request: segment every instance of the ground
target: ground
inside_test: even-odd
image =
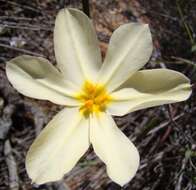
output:
[[[196,0],[106,0],[92,0],[90,3],[90,13],[99,39],[103,57],[104,58],[107,48],[110,36],[115,29],[122,24],[127,23],[132,21],[137,22],[148,23],[153,35],[154,49],[153,54],[146,68],[157,68],[164,67],[180,71],[190,78],[193,88],[193,93],[188,101],[170,105],[157,107],[131,113],[123,117],[116,117],[115,119],[118,125],[127,136],[132,140],[139,150],[141,157],[141,162],[140,167],[134,179],[123,188],[127,190],[196,190],[196,95],[195,91],[196,75]],[[20,0],[0,0],[0,190],[32,190],[36,189],[45,190],[116,190],[121,188],[110,180],[107,176],[105,169],[105,165],[98,159],[91,148],[81,160],[76,167],[59,182],[38,186],[32,184],[26,173],[24,163],[26,153],[32,142],[46,124],[61,108],[47,101],[40,101],[24,97],[12,88],[7,79],[5,73],[5,67],[6,61],[19,55],[26,54],[45,57],[55,64],[55,60],[53,46],[53,30],[55,15],[63,4],[63,1],[51,0],[34,0],[30,1]],[[82,9],[81,2],[76,0],[65,1],[65,6],[73,7]]]

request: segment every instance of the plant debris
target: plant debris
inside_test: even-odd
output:
[[[51,0],[36,0],[30,1],[20,0],[0,0],[0,190],[38,190],[117,190],[122,188],[115,184],[107,177],[104,164],[97,158],[91,149],[84,155],[85,159],[81,159],[77,166],[68,174],[64,178],[62,181],[39,186],[32,184],[26,173],[25,166],[25,159],[26,153],[32,142],[52,116],[56,114],[61,108],[49,102],[30,99],[23,96],[14,90],[9,83],[6,77],[5,68],[6,61],[19,55],[26,54],[45,57],[55,64],[53,48],[53,31],[55,16],[61,6],[63,1]],[[139,150],[141,157],[141,162],[140,167],[136,175],[132,181],[123,188],[126,190],[192,190],[196,189],[196,94],[194,89],[192,96],[188,101],[167,106],[161,106],[132,113],[122,117],[116,117],[115,119],[118,125],[123,131],[135,144]],[[154,42],[154,51],[151,59],[146,67],[149,68],[155,68],[162,67],[174,69],[183,73],[191,79],[192,83],[196,83],[196,53],[194,50],[196,39],[196,27],[195,23],[196,17],[196,4],[194,0],[177,0],[173,1],[167,0],[162,0],[158,1],[152,0],[147,1],[143,0],[126,0],[116,1],[92,0],[90,3],[90,14],[97,32],[103,57],[105,56],[109,40],[112,33],[119,25],[133,21],[146,23],[150,24]],[[74,0],[64,2],[66,6],[82,9],[81,2]]]

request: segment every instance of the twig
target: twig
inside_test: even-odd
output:
[[[193,66],[196,67],[196,63],[187,59],[179,57],[172,56],[171,58],[177,60],[178,62],[178,64],[188,64]]]
[[[170,123],[176,126],[178,126],[176,122],[175,122],[173,118],[175,118],[173,116],[172,109],[172,105],[169,105],[167,106],[169,118],[170,119]],[[167,138],[171,132],[172,130],[172,125],[169,125],[167,129],[164,134],[160,140],[161,145]]]
[[[161,124],[157,127],[152,129],[152,130],[147,133],[147,135],[151,135],[150,134],[158,132],[159,130],[165,127],[172,122],[170,121],[172,120],[165,122]],[[173,118],[173,122],[175,122],[179,119],[185,115],[186,115],[186,113],[182,113]],[[196,110],[196,107],[195,107],[190,111],[193,112]]]
[[[187,162],[188,161],[186,157],[182,160],[181,172],[180,170],[180,175],[176,184],[175,189],[176,190],[181,190],[182,189],[181,186],[183,178],[183,173],[186,166]]]
[[[38,7],[35,8],[31,6],[26,5],[22,5],[20,2],[20,4],[12,1],[2,0],[0,0],[2,2],[7,3],[14,6],[15,7],[16,6],[26,9],[39,13],[42,13],[42,10]]]
[[[6,162],[8,167],[9,177],[9,184],[10,190],[19,190],[19,180],[18,175],[16,162],[14,157],[12,153],[12,148],[9,140],[6,140],[4,146],[4,153]]]
[[[165,122],[161,124],[157,127],[153,129],[147,133],[149,135],[153,133],[155,133],[161,129],[165,127],[172,122],[170,121],[166,121],[168,122]],[[175,121],[179,119],[185,115],[185,113],[182,113],[177,116],[173,118],[173,121]]]
[[[11,124],[12,126],[12,121],[11,117],[15,109],[15,107],[13,105],[9,104],[5,106],[1,112],[3,113],[1,113],[0,122],[0,140],[4,140],[7,139],[8,134],[10,130]]]
[[[195,43],[194,40],[194,39],[192,35],[188,25],[185,21],[184,17],[180,4],[180,0],[177,0],[176,5],[177,3],[177,9],[181,18],[185,29],[188,35],[189,39],[192,45],[193,44]]]
[[[43,28],[45,27],[43,27],[30,25],[20,26],[22,25],[15,23],[17,24],[12,25],[14,24],[9,24],[9,22],[8,22],[4,24],[0,23],[0,27],[7,28],[21,29],[26,30],[41,31],[39,30],[52,31],[52,28],[48,27]]]
[[[39,56],[43,57],[43,55],[36,53],[35,53],[31,51],[19,48],[10,46],[5,44],[0,43],[0,47],[2,47],[14,50],[14,51],[18,51],[23,53],[32,55],[37,56],[38,56],[41,57]]]
[[[0,16],[0,20],[4,20],[8,19],[11,20],[9,19],[13,20],[17,20],[18,21],[20,20],[31,21],[35,19],[26,17],[17,16]]]
[[[48,118],[44,113],[42,109],[39,107],[35,105],[30,102],[25,102],[25,104],[24,102],[25,106],[29,107],[30,110],[34,117],[34,121],[36,128],[35,127],[36,136],[38,136],[42,129],[45,124],[46,123],[47,123],[49,119]]]

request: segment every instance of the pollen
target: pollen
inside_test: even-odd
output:
[[[79,109],[82,114],[86,117],[88,117],[91,113],[95,113],[97,114],[106,110],[107,106],[110,102],[112,98],[106,90],[104,86],[99,84],[95,84],[88,81],[87,81],[83,84],[81,92],[75,97],[82,103],[80,109]]]

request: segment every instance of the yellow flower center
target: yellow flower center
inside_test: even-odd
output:
[[[97,114],[101,112],[105,111],[107,104],[111,101],[111,97],[108,93],[103,85],[98,84],[94,84],[88,81],[86,81],[83,86],[81,91],[76,97],[78,100],[82,102],[82,106],[80,108],[80,112],[86,117],[88,117],[91,113],[95,113]]]

